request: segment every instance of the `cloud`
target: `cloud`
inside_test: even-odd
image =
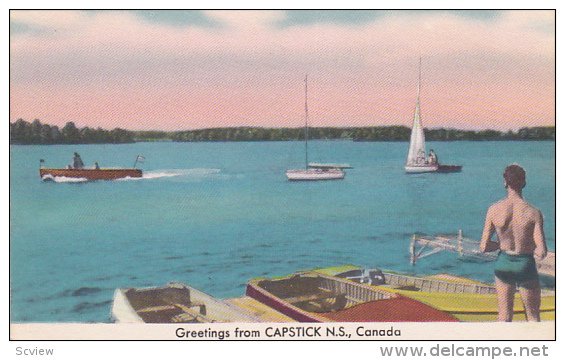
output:
[[[13,11],[10,16],[12,21],[46,29],[72,30],[72,34],[53,32],[39,39],[35,36],[18,36],[12,40],[12,49],[18,54],[55,48],[62,52],[75,52],[85,49],[95,57],[94,49],[105,49],[114,46],[117,53],[121,50],[132,51],[138,50],[171,53],[202,53],[212,55],[238,53],[288,55],[289,51],[335,55],[340,52],[361,51],[370,48],[388,50],[387,55],[398,57],[413,55],[414,51],[430,54],[452,53],[456,51],[486,51],[498,53],[510,53],[531,54],[534,48],[540,49],[543,56],[552,56],[554,36],[537,29],[553,25],[552,12],[504,11],[494,22],[483,22],[451,12],[423,12],[418,17],[411,12],[396,12],[353,27],[334,23],[310,23],[281,28],[275,25],[289,17],[283,11],[206,11],[202,13],[210,22],[220,24],[219,28],[205,28],[195,25],[171,28],[155,22],[149,24],[131,12],[102,11],[88,15],[84,12],[66,11]]]
[[[18,32],[11,35],[11,90],[12,118],[45,109],[45,97],[60,101],[66,96],[77,97],[94,93],[101,110],[120,100],[121,104],[115,104],[115,117],[127,123],[132,115],[122,103],[135,107],[135,102],[123,99],[128,93],[179,120],[182,115],[175,115],[175,108],[198,115],[199,125],[213,117],[230,122],[230,114],[242,124],[261,125],[274,118],[285,121],[299,113],[300,94],[296,85],[306,72],[312,74],[312,102],[318,101],[319,119],[332,119],[333,123],[345,122],[349,113],[368,124],[377,121],[397,121],[411,111],[419,56],[424,58],[425,89],[433,90],[438,99],[428,103],[429,124],[447,124],[451,118],[465,113],[475,125],[486,119],[515,117],[520,112],[546,123],[554,120],[553,108],[555,39],[554,34],[554,13],[550,11],[501,11],[483,14],[436,11],[414,12],[390,11],[364,14],[356,21],[354,12],[338,19],[329,15],[293,21],[297,14],[278,11],[207,11],[174,15],[160,13],[149,20],[138,12],[120,11],[10,11],[11,23],[42,31]],[[465,111],[449,105],[447,115],[434,103],[445,103],[444,99],[459,94],[467,98],[453,100],[466,106]],[[90,113],[101,113],[98,108],[81,98],[78,102],[91,112],[80,112],[80,118],[96,119]],[[43,113],[56,119],[57,110],[51,108]],[[31,88],[38,92],[36,96],[22,96]],[[72,118],[72,111],[67,110],[61,117]],[[490,110],[468,110],[481,108],[486,101]],[[168,98],[166,104],[152,99]],[[179,102],[190,103],[193,108],[189,109]],[[214,106],[214,110],[197,107]],[[275,108],[279,111],[279,115],[269,110]]]
[[[54,31],[59,30],[77,29],[86,23],[89,17],[85,12],[65,10],[12,10],[10,13],[10,22],[20,24],[26,25],[31,28],[35,28]]]
[[[265,10],[257,11],[238,11],[216,10],[204,11],[204,15],[211,19],[213,21],[226,25],[230,30],[237,29],[252,29],[257,30],[257,28],[266,28],[270,27],[275,23],[285,18],[284,12],[280,11],[269,11]]]

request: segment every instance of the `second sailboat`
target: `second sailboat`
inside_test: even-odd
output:
[[[340,167],[313,167],[309,166],[308,157],[308,78],[306,75],[305,82],[305,127],[304,131],[305,143],[305,169],[295,169],[287,170],[286,173],[287,179],[291,181],[306,181],[329,180],[337,180],[344,179],[345,173]]]

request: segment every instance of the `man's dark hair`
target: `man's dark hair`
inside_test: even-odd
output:
[[[526,184],[526,172],[521,166],[513,164],[506,167],[503,176],[506,182],[507,186],[511,188],[516,191],[520,192],[524,188]]]

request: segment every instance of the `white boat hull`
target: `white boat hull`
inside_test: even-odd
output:
[[[113,304],[111,310],[111,319],[116,323],[144,323],[143,319],[136,313],[135,309],[133,309],[126,297],[124,289],[117,289],[114,294]]]
[[[335,180],[344,179],[345,175],[344,171],[340,169],[309,169],[305,170],[287,170],[286,173],[287,178],[291,181],[307,181],[330,180]]]
[[[308,163],[308,168],[327,169],[350,169],[353,167],[352,166],[348,164],[344,164],[328,163],[327,164],[323,163],[318,163],[310,162],[312,163]]]
[[[207,294],[194,288],[181,284],[170,284],[164,287],[139,288],[138,291],[158,292],[169,287],[178,287],[179,285],[189,289],[190,293],[190,301],[195,304],[201,304],[205,306],[205,317],[211,321],[223,323],[226,322],[237,322],[246,323],[261,322],[258,319],[247,311],[231,304],[214,298]],[[133,289],[117,289],[114,294],[113,304],[111,310],[111,319],[116,323],[148,323],[139,315],[138,310],[143,311],[143,309],[135,309],[128,298],[127,291]],[[165,296],[160,302],[153,305],[162,305],[168,301]],[[149,302],[146,307],[152,306]],[[148,302],[151,297],[147,296]]]
[[[435,165],[405,165],[405,169],[406,173],[422,173],[435,172],[439,169],[437,164]]]

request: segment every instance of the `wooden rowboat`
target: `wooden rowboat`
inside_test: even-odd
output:
[[[458,321],[452,316],[422,303],[403,296],[345,279],[313,273],[300,273],[285,277],[274,279],[256,279],[249,282],[246,291],[246,295],[297,321],[306,322],[425,322],[437,321],[441,322]]]
[[[490,321],[497,321],[498,311],[496,288],[492,285],[453,275],[441,274],[424,277],[419,277],[372,269],[365,269],[352,265],[345,265],[320,269],[316,269],[315,272],[347,279],[372,285],[375,289],[390,291],[427,304],[433,307],[451,314],[461,321],[477,322]],[[542,320],[555,320],[555,292],[550,290],[543,290],[540,309],[540,316]],[[514,303],[514,320],[519,321],[526,320],[525,309],[518,293],[517,292]]]
[[[133,168],[125,169],[72,169],[40,168],[40,177],[44,180],[51,180],[57,177],[61,177],[91,180],[112,180],[129,177],[134,178],[138,178],[142,177],[142,170]]]
[[[213,297],[198,290],[181,283],[171,283],[161,287],[137,288],[116,289],[112,307],[112,318],[115,322],[124,323],[199,323],[222,322],[259,322],[261,321],[243,310]]]

